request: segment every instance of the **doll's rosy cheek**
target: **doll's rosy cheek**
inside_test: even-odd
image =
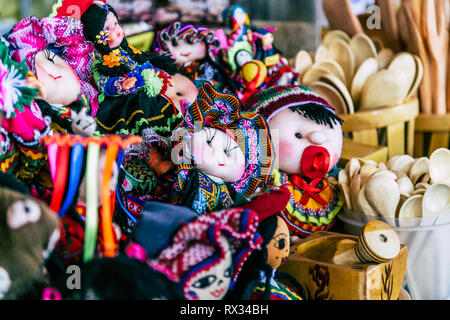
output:
[[[279,147],[279,152],[280,158],[289,158],[291,157],[293,153],[292,146],[291,142],[287,140],[280,140]]]

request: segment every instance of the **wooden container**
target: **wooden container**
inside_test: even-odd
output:
[[[442,115],[429,115],[421,114],[416,118],[415,125],[415,136],[414,157],[420,157],[425,156],[429,157],[436,149],[443,148],[450,148],[450,114]]]
[[[364,110],[351,114],[339,115],[344,121],[342,127],[343,133],[352,133],[352,141],[372,146],[386,146],[388,150],[388,159],[394,156],[407,154],[412,156],[414,151],[414,138],[415,120],[419,113],[419,100],[416,98],[401,105],[390,107],[386,107],[364,111]],[[354,158],[360,158],[355,149]],[[380,143],[383,139],[385,134],[385,143]],[[346,156],[352,157],[351,153]]]
[[[280,267],[279,271],[288,273],[292,276],[302,285],[309,300],[395,300],[399,299],[406,270],[407,258],[407,249],[406,245],[401,245],[399,254],[390,262],[378,264],[361,263],[350,265],[337,265],[323,261],[327,251],[335,245],[337,241],[344,239],[359,240],[356,236],[327,232],[317,232],[306,238],[292,244],[288,262]]]

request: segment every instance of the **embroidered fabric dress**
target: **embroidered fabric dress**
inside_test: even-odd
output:
[[[276,270],[273,270],[272,276],[270,282],[270,288],[271,292],[270,296],[270,300],[301,300],[303,299],[292,290],[284,285],[280,282],[276,280],[275,276]],[[251,296],[251,300],[260,300],[264,293],[265,289],[266,277],[263,271],[261,271],[261,280],[260,282],[253,292]]]
[[[99,110],[95,118],[98,124],[98,134],[140,134],[144,128],[151,128],[161,135],[168,136],[180,121],[182,114],[166,99],[161,95],[166,91],[170,76],[164,71],[154,67],[149,61],[141,65],[134,61],[128,52],[121,47],[102,57],[99,53],[95,53],[93,66],[94,70],[94,79],[99,89]],[[99,65],[111,67],[125,65],[132,71],[126,74],[108,75],[101,72]],[[122,83],[127,79],[135,76],[137,80],[134,87],[128,90],[122,89]],[[141,54],[140,51],[130,46],[135,54]]]
[[[272,177],[273,185],[278,186],[287,185],[291,193],[291,197],[286,208],[282,211],[281,215],[292,232],[297,235],[302,236],[306,236],[315,232],[329,229],[333,223],[337,214],[343,206],[343,199],[336,183],[327,181],[327,178],[323,178],[315,187],[314,189],[318,190],[317,196],[312,197],[308,194],[309,199],[303,198],[307,192],[304,190],[308,187],[301,188],[293,182],[291,178],[286,173],[279,170],[274,170]],[[316,199],[318,195],[326,205],[321,204]],[[306,204],[301,203],[306,202]]]

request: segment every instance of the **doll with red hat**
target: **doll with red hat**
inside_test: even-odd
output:
[[[262,237],[262,244],[258,249],[254,250],[245,263],[232,290],[227,294],[227,299],[236,300],[302,300],[304,293],[300,284],[288,274],[282,273],[277,270],[282,264],[286,262],[290,251],[290,237],[289,230],[285,222],[279,214],[285,207],[290,197],[290,193],[288,189],[283,187],[275,187],[260,195],[256,196],[247,203],[239,208],[253,209],[258,215],[259,219],[257,232]],[[286,284],[286,280],[297,289],[295,291]]]
[[[290,200],[281,214],[292,234],[299,236],[306,236],[316,231],[327,230],[333,225],[336,216],[343,205],[343,199],[335,182],[328,179],[329,172],[333,170],[339,159],[342,149],[343,136],[341,126],[342,121],[336,114],[334,109],[321,97],[307,88],[299,86],[283,86],[270,88],[262,91],[249,99],[245,104],[245,109],[260,113],[267,119],[272,135],[278,137],[273,139],[278,162],[272,177],[272,183],[276,186],[286,185],[291,193]]]

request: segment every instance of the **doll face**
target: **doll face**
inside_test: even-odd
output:
[[[231,250],[230,252],[229,247],[226,251],[225,258],[219,263],[210,269],[195,276],[191,282],[190,289],[197,297],[200,300],[220,300],[225,296],[230,284],[233,271]]]
[[[46,95],[45,99],[48,103],[53,104],[67,106],[76,100],[81,91],[80,79],[73,69],[60,57],[54,53],[46,49],[36,54],[34,63],[35,65],[36,75],[43,85],[45,89]]]
[[[289,256],[290,244],[289,231],[287,226],[283,219],[277,216],[277,228],[274,235],[272,239],[266,246],[268,254],[267,263],[274,269],[276,269],[287,260],[288,254]]]
[[[207,127],[195,133],[191,139],[189,148],[194,157],[195,162],[198,169],[212,178],[219,178],[226,182],[232,183],[237,181],[243,176],[245,168],[245,158],[238,144],[225,133],[219,130]]]
[[[97,124],[94,118],[89,115],[87,111],[87,108],[83,108],[83,109],[79,111],[79,113],[72,111],[72,129],[75,134],[78,134],[88,136],[92,136],[97,128]]]
[[[271,46],[273,43],[274,39],[273,34],[269,33],[265,35],[262,38],[262,44],[264,47]]]
[[[302,168],[302,157],[306,148],[308,152],[312,147],[318,147],[326,149],[329,153],[330,159],[328,168],[322,168],[326,173],[330,171],[338,161],[341,155],[343,138],[340,123],[335,123],[333,129],[326,125],[321,125],[312,120],[301,115],[297,112],[287,108],[278,113],[269,120],[269,125],[271,132],[278,133],[278,139],[274,139],[274,148],[278,151],[279,169],[289,174],[295,174],[304,175]]]
[[[179,65],[187,66],[193,62],[204,59],[206,56],[206,45],[203,41],[192,44],[185,40],[178,40],[175,45],[171,42],[168,42],[167,46],[171,54],[171,56],[175,61]]]
[[[181,113],[183,104],[193,103],[196,99],[198,94],[198,90],[194,83],[188,78],[180,74],[176,74],[171,77],[175,81],[175,86],[168,86],[165,95],[173,104]]]
[[[238,7],[234,12],[233,14],[233,18],[235,19],[237,24],[239,25],[243,25],[248,22],[248,17],[246,13],[242,8]]]
[[[119,47],[123,40],[125,35],[123,28],[122,28],[114,14],[110,12],[107,17],[103,31],[109,35],[109,40],[108,44],[110,48],[114,48]]]
[[[238,67],[241,67],[246,63],[253,60],[253,58],[251,54],[247,51],[245,50],[242,50],[238,51],[235,57],[235,60]]]

